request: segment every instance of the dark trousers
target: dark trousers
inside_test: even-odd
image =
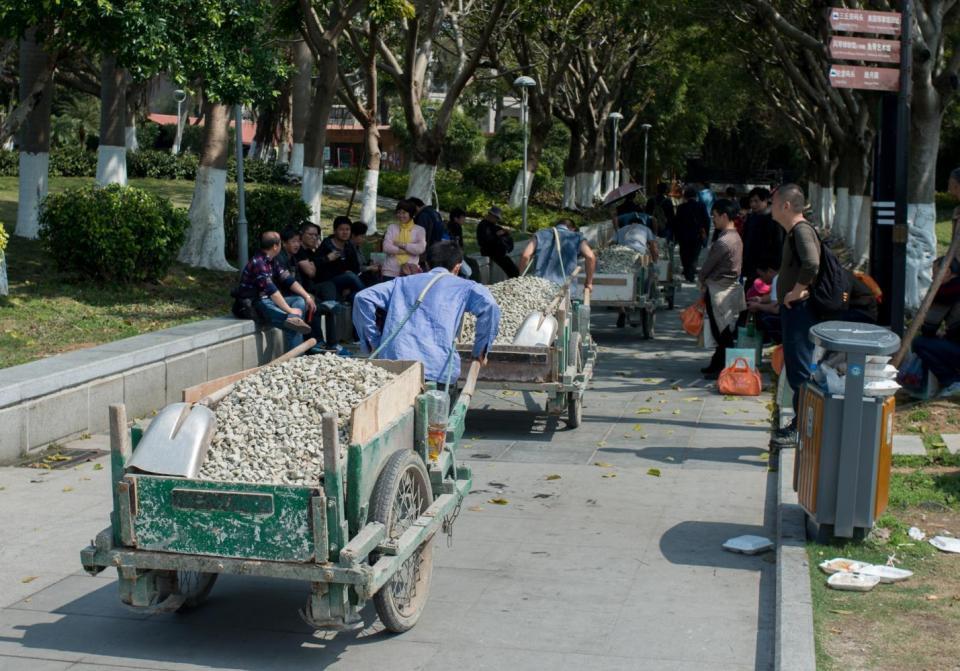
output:
[[[960,344],[943,338],[922,336],[916,338],[913,342],[913,350],[922,361],[926,369],[933,373],[941,387],[945,388],[956,382],[960,381]]]
[[[726,349],[733,346],[735,342],[735,326],[729,326],[721,332],[718,327],[714,314],[712,302],[708,291],[705,298],[706,310],[712,335],[717,344],[710,362],[709,367],[712,371],[718,372],[725,367],[725,361]]]
[[[696,276],[696,262],[701,249],[701,244],[697,241],[682,241],[680,244],[680,255],[684,278],[689,282],[695,281]]]
[[[809,304],[809,299],[799,302],[794,302],[790,308],[780,305],[781,330],[783,343],[784,365],[788,383],[793,392],[794,425],[797,420],[800,387],[808,379],[812,362],[813,344],[809,337],[809,330],[816,322]]]
[[[518,277],[520,273],[518,268],[512,259],[512,258],[506,255],[499,255],[501,256],[489,257],[492,262],[497,264],[504,272],[508,278],[513,278]]]

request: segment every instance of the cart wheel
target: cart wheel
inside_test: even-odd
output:
[[[568,427],[574,429],[579,427],[582,423],[583,407],[583,398],[582,394],[575,392],[568,392]]]
[[[643,310],[641,323],[643,336],[646,339],[654,339],[655,321],[655,310]]]
[[[397,540],[432,503],[433,496],[428,473],[422,459],[413,451],[402,451],[394,454],[380,473],[373,494],[373,519],[385,525],[389,539]],[[388,631],[401,633],[410,629],[417,623],[428,598],[432,571],[432,538],[423,544],[399,569],[393,577],[374,596],[375,607],[381,621]]]
[[[162,589],[160,601],[157,605],[160,610],[183,612],[196,608],[204,602],[210,593],[217,579],[219,574],[184,570],[166,572],[166,587]]]

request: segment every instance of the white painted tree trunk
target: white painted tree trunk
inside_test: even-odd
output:
[[[615,189],[617,187],[616,180],[616,170],[609,170],[605,172],[605,182],[604,195]]]
[[[290,174],[302,177],[304,172],[304,147],[303,143],[293,143],[289,167],[288,169]]]
[[[290,156],[289,154],[290,148],[289,143],[283,141],[279,146],[278,163],[288,164]]]
[[[850,228],[849,224],[850,202],[849,188],[845,187],[839,187],[836,191],[836,213],[834,219],[834,232],[849,246],[851,245]]]
[[[6,140],[3,145],[3,149],[7,151],[13,151],[15,147],[13,135]]]
[[[126,152],[126,147],[99,145],[98,150],[96,176],[96,183],[101,186],[112,184],[119,184],[123,186],[127,185]]]
[[[197,170],[194,194],[188,214],[191,224],[185,241],[178,256],[180,261],[191,266],[227,271],[236,269],[225,260],[224,205],[227,170],[200,165]]]
[[[305,167],[303,174],[301,195],[304,202],[311,208],[311,214],[310,221],[320,226],[321,221],[323,178],[323,169],[315,167]]]
[[[431,205],[435,186],[435,181],[437,166],[433,165],[415,162],[411,162],[409,170],[409,181],[406,193],[406,198],[416,197],[421,199],[427,205]]]
[[[937,255],[936,224],[936,209],[934,203],[910,203],[907,208],[908,236],[906,247],[906,265],[905,304],[907,309],[912,312],[918,309],[932,281],[932,264]]]
[[[871,196],[853,195],[850,199],[850,212],[849,219],[854,229],[851,234],[852,242],[854,268],[861,269],[869,259],[870,233],[872,202]]]
[[[379,174],[379,170],[367,169],[364,180],[364,184],[361,202],[360,219],[363,223],[367,224],[367,235],[372,234],[377,232],[377,198]]]
[[[247,155],[250,159],[255,160],[259,160],[258,152],[260,151],[260,146],[254,138],[250,143]]]
[[[125,127],[125,147],[128,152],[134,152],[139,151],[139,146],[137,138],[135,120],[134,120],[132,125]]]
[[[628,183],[630,180],[630,174],[628,169],[624,168],[620,172],[620,177],[618,181],[617,186],[619,186]]]
[[[532,184],[534,173],[529,171],[525,171],[521,169],[517,174],[508,203],[509,207],[514,208],[518,208],[522,206],[524,182],[523,184],[524,174],[526,174],[526,184],[528,199],[529,203],[529,195]]]
[[[562,206],[564,209],[575,210],[577,209],[576,202],[576,175],[564,175]]]
[[[599,181],[601,173],[599,171],[579,172],[576,177],[577,187],[577,205],[582,208],[592,208],[595,198],[599,197],[599,192],[600,188]]]
[[[19,165],[17,221],[15,234],[22,237],[33,239],[38,237],[39,225],[38,218],[40,204],[47,194],[48,190],[49,162],[49,154],[45,152],[30,154],[21,151],[19,155]]]
[[[9,295],[9,286],[7,274],[6,260],[4,252],[0,252],[0,296],[4,296]]]
[[[596,170],[593,172],[592,185],[592,199],[602,199],[603,195],[602,190],[603,174],[603,170]]]

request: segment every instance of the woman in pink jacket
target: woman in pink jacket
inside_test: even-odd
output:
[[[392,224],[388,227],[383,240],[383,252],[387,255],[382,271],[383,276],[387,279],[392,279],[402,275],[414,274],[420,272],[419,264],[420,256],[426,249],[426,233],[424,229],[414,223],[415,206],[404,199],[397,203],[396,214],[397,223]]]

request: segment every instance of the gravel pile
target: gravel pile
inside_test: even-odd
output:
[[[337,412],[341,451],[345,453],[350,433],[350,413],[360,402],[395,376],[391,373],[366,361],[329,355],[300,356],[280,365],[269,367],[238,382],[235,389],[216,406],[216,432],[199,475],[201,479],[258,483],[291,484],[315,484],[323,471],[322,414],[324,410]]]
[[[501,318],[498,335],[494,344],[511,344],[527,316],[532,312],[545,310],[557,294],[560,285],[542,278],[528,276],[511,279],[492,285],[488,288],[501,309]],[[466,345],[472,345],[475,337],[475,317],[467,313],[464,317],[463,331],[459,342]]]
[[[630,247],[619,245],[614,245],[599,251],[598,256],[597,268],[596,272],[606,274],[615,274],[629,272],[633,270],[641,255]]]

